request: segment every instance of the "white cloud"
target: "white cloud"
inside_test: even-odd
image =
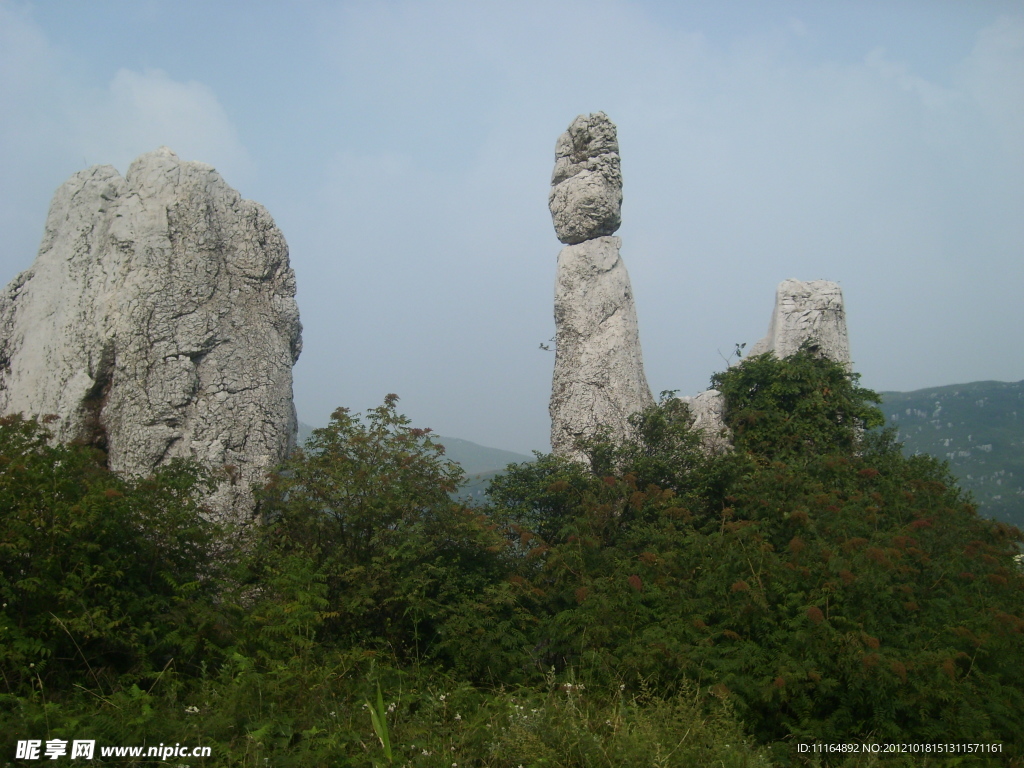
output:
[[[625,183],[622,237],[637,300],[648,376],[654,388],[699,389],[737,341],[755,342],[767,326],[775,284],[786,277],[839,279],[847,292],[854,352],[874,387],[914,387],[980,376],[1007,377],[1020,367],[985,365],[979,346],[983,325],[1011,325],[1016,312],[1004,301],[1021,281],[1007,273],[1006,252],[1022,239],[1001,210],[1020,197],[1009,174],[997,170],[1003,151],[989,144],[985,121],[1017,129],[1003,141],[1024,137],[1014,110],[1017,25],[1006,21],[982,33],[961,77],[948,83],[915,67],[897,46],[886,52],[870,34],[852,35],[845,56],[832,55],[819,26],[796,21],[720,39],[697,23],[660,24],[641,4],[524,4],[490,13],[462,4],[351,5],[322,27],[327,62],[334,79],[323,94],[339,106],[338,133],[376,131],[366,146],[345,148],[354,155],[402,153],[401,189],[392,194],[357,166],[335,167],[354,202],[347,217],[352,239],[382,244],[373,228],[385,234],[389,268],[417,274],[425,263],[448,266],[462,284],[485,295],[511,296],[509,312],[550,317],[548,287],[558,246],[544,217],[553,141],[577,112],[604,109],[618,125]],[[545,294],[542,307],[506,272],[474,284],[477,256],[462,233],[469,233],[492,252],[513,241]],[[430,229],[447,247],[431,251],[389,227],[396,215]],[[967,311],[976,296],[998,296],[984,322]],[[426,269],[417,283],[437,285]],[[983,269],[965,268],[967,252]],[[963,337],[954,357],[948,347]]]
[[[882,78],[893,82],[904,91],[914,94],[925,107],[933,109],[948,107],[957,97],[956,92],[951,89],[942,87],[910,72],[905,64],[888,60],[883,49],[877,48],[871,51],[864,60],[869,70],[877,72]]]
[[[31,98],[37,89],[55,76],[55,54],[42,33],[32,22],[27,12],[16,8],[6,3],[0,3],[0,99],[9,104],[15,99]]]
[[[1003,17],[995,24],[979,33],[976,46],[959,71],[958,85],[974,99],[991,123],[1007,151],[1018,161],[1024,162],[1024,18]]]
[[[0,282],[10,279],[16,272],[29,266],[37,248],[49,200],[56,186],[73,170],[80,168],[81,160],[71,161],[67,149],[67,89],[62,83],[60,53],[53,48],[25,10],[0,2],[0,116],[0,160],[3,164],[0,174],[0,230],[6,234],[0,242]],[[29,228],[24,222],[38,222]]]
[[[136,156],[161,146],[168,146],[184,159],[205,162],[215,166],[234,186],[243,183],[252,176],[252,162],[239,139],[237,131],[212,90],[201,82],[178,82],[161,70],[134,71],[120,68],[114,75],[106,89],[77,113],[77,140],[88,157],[114,165],[123,171]]]
[[[230,118],[209,86],[194,81],[181,82],[161,70],[134,71],[122,68],[111,74],[91,77],[87,67],[50,42],[32,18],[31,9],[0,1],[0,143],[3,171],[0,175],[0,226],[6,235],[0,247],[0,272],[9,276],[29,266],[37,248],[47,207],[54,190],[72,173],[90,165],[112,164],[123,173],[136,156],[166,144],[184,159],[211,163],[236,187],[253,177],[253,164]],[[39,222],[27,228],[25,221]]]

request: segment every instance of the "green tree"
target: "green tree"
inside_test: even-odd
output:
[[[854,451],[863,431],[883,425],[883,415],[876,405],[882,401],[877,393],[859,386],[859,375],[846,371],[846,367],[819,356],[806,343],[797,353],[783,360],[770,353],[748,358],[742,363],[712,377],[712,386],[721,392],[727,404],[726,420],[732,430],[736,448],[762,457],[811,456],[827,453],[848,453]]]
[[[420,656],[433,652],[445,617],[462,598],[494,580],[502,540],[480,513],[452,500],[452,496],[462,480],[461,468],[443,458],[443,447],[433,441],[430,430],[411,428],[407,419],[396,411],[397,395],[388,395],[383,405],[369,411],[365,422],[342,407],[335,411],[328,426],[315,430],[306,448],[288,461],[262,497],[265,522],[255,560],[264,575],[294,573],[299,561],[313,562],[305,580],[321,639],[338,643],[385,647],[401,657]],[[295,598],[294,588],[267,592],[270,603]]]

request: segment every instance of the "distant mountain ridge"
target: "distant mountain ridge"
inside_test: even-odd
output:
[[[882,408],[888,426],[895,429],[907,455],[926,453],[949,462],[950,469],[963,489],[971,492],[982,515],[1024,527],[1024,381],[1012,383],[991,381],[984,381],[904,392],[882,392]]]
[[[463,439],[432,434],[431,439],[445,447],[445,457],[460,465],[470,480],[482,475],[492,476],[506,467],[509,463],[519,463],[532,461],[534,457],[502,449],[487,447]],[[298,444],[303,445],[311,437],[314,427],[299,420],[298,431]]]
[[[486,447],[466,440],[438,435],[433,438],[437,442],[445,446],[445,456],[455,462],[461,465],[468,477],[503,470],[508,464],[513,463],[529,462],[534,460],[533,456],[495,448]]]

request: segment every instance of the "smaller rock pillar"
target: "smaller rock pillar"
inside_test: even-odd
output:
[[[796,352],[804,342],[809,342],[825,357],[848,366],[851,362],[844,304],[841,289],[837,283],[822,280],[806,281],[787,279],[780,283],[777,289],[775,305],[767,335],[752,347],[750,356],[771,352],[781,359]]]

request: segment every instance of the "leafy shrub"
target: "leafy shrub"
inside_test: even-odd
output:
[[[370,411],[365,424],[346,409],[336,409],[328,426],[314,431],[306,450],[290,459],[264,496],[263,510],[267,520],[254,561],[266,588],[262,611],[306,596],[315,610],[321,640],[385,648],[405,658],[433,653],[445,617],[462,598],[492,582],[500,566],[495,555],[503,543],[483,516],[450,498],[462,479],[461,468],[443,459],[443,448],[432,441],[428,430],[415,429],[396,411],[397,396],[389,395],[383,405]],[[284,582],[302,571],[302,590],[295,591]]]
[[[818,356],[807,343],[797,353],[781,361],[770,353],[748,358],[742,363],[712,377],[712,386],[720,391],[725,398],[727,410],[726,419],[732,431],[737,448],[765,458],[807,456],[854,452],[863,430],[883,425],[884,417],[875,404],[882,402],[879,395],[858,385],[859,376],[848,372],[845,366]]]
[[[765,751],[750,742],[729,703],[688,685],[662,698],[644,690],[630,692],[617,685],[599,689],[548,673],[542,688],[520,688],[487,692],[437,676],[428,690],[414,688],[397,697],[391,722],[392,740],[398,764],[421,766],[477,765],[499,767],[522,765],[565,767],[648,765],[666,766],[770,766]]]
[[[101,689],[126,672],[138,677],[155,674],[188,645],[185,656],[176,660],[178,667],[192,663],[188,654],[198,652],[196,635],[189,635],[184,609],[186,601],[193,606],[211,593],[210,567],[213,531],[201,516],[198,500],[199,480],[195,468],[179,463],[137,483],[120,479],[103,468],[95,451],[87,447],[50,445],[48,432],[37,422],[13,416],[0,419],[0,644],[0,686],[9,693],[23,693],[41,685],[56,689],[86,678]]]

